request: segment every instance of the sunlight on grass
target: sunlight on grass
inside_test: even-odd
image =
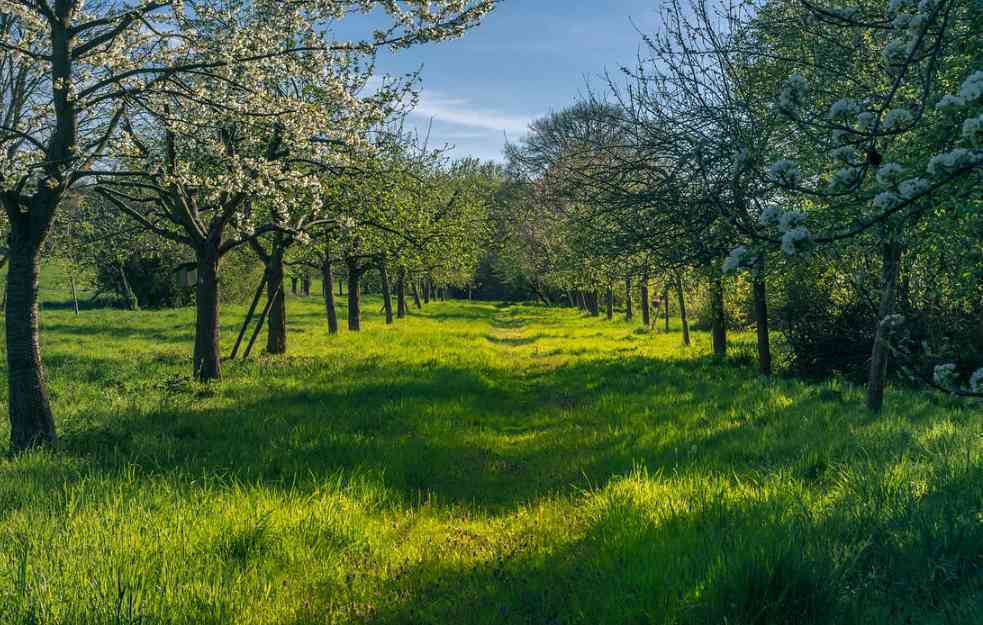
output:
[[[441,302],[389,329],[370,313],[363,333],[328,338],[317,299],[290,301],[290,356],[226,363],[226,381],[208,388],[189,382],[192,311],[43,311],[42,336],[62,438],[60,449],[0,461],[0,623],[872,623],[877,622],[974,623],[983,621],[983,416],[978,405],[897,390],[879,418],[863,411],[860,391],[837,381],[821,385],[757,377],[751,368],[710,358],[708,337],[696,332],[694,348],[682,349],[678,332],[639,332],[632,326],[539,307]],[[223,342],[228,349],[243,310],[224,309]]]

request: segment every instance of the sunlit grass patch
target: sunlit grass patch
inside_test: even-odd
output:
[[[975,623],[983,621],[983,410],[900,389],[890,393],[884,413],[874,418],[862,409],[862,391],[835,380],[820,385],[760,376],[742,359],[722,363],[708,356],[709,338],[694,332],[694,347],[682,348],[679,330],[638,332],[636,325],[534,306],[436,303],[387,329],[370,297],[364,333],[328,337],[317,299],[290,299],[290,355],[225,363],[225,381],[207,388],[190,381],[191,311],[44,311],[42,336],[62,440],[59,449],[0,460],[0,623],[694,623]],[[244,310],[224,308],[223,338],[228,348]]]

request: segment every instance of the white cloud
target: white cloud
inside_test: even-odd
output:
[[[418,104],[413,113],[422,117],[432,118],[436,121],[449,124],[498,132],[504,132],[524,135],[534,118],[480,109],[472,105],[469,100],[461,98],[450,98],[428,90],[423,90]]]

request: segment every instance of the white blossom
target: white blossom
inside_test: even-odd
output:
[[[784,232],[795,228],[800,225],[806,220],[806,216],[804,213],[797,211],[788,211],[781,215],[778,220],[779,229]]]
[[[781,247],[784,253],[789,256],[795,255],[803,244],[811,241],[811,234],[807,228],[801,226],[789,230],[783,234]]]
[[[897,182],[904,170],[902,166],[896,163],[886,163],[879,168],[876,175],[877,181],[883,186],[891,186]]]
[[[927,192],[930,187],[929,183],[925,179],[918,177],[902,181],[898,186],[898,193],[905,199],[911,199]]]
[[[832,120],[839,120],[848,118],[856,114],[860,109],[859,103],[854,100],[848,99],[842,99],[833,103],[829,112],[829,118]]]
[[[899,198],[896,193],[889,191],[885,191],[876,195],[873,201],[874,207],[882,211],[890,210],[896,206],[899,202]]]
[[[793,74],[784,81],[779,98],[779,107],[783,110],[790,112],[802,107],[806,103],[806,99],[808,91],[808,83],[800,74]]]
[[[858,130],[865,131],[872,129],[878,117],[873,112],[863,112],[858,114],[856,119]]]
[[[763,226],[771,226],[777,224],[783,212],[779,208],[772,206],[764,208],[759,216],[759,223]]]
[[[971,118],[965,120],[962,126],[962,135],[965,140],[976,146],[983,144],[983,115]]]
[[[722,269],[725,274],[734,272],[744,264],[749,252],[747,246],[739,245],[732,250],[725,259],[722,266]]]
[[[966,79],[962,85],[959,92],[959,96],[967,102],[973,102],[983,97],[983,70],[975,72]]]
[[[955,171],[974,164],[978,162],[978,158],[969,150],[962,148],[958,148],[948,152],[936,155],[931,158],[927,166],[927,170],[931,175],[936,176]]]
[[[913,117],[910,111],[906,109],[899,108],[888,111],[883,118],[883,127],[887,130],[893,130],[911,123],[913,121]]]
[[[956,386],[955,376],[957,367],[954,363],[939,364],[934,368],[933,379],[937,385],[950,389]]]
[[[972,392],[977,393],[983,393],[983,367],[975,371],[971,376],[969,382],[969,387]]]
[[[793,187],[798,186],[801,180],[801,172],[798,165],[793,161],[787,159],[783,159],[772,164],[768,169],[768,176],[771,180],[784,186]]]
[[[966,99],[960,96],[949,95],[947,94],[942,97],[936,104],[936,108],[940,110],[951,110],[959,108],[966,104]]]

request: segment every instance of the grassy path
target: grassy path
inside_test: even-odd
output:
[[[678,333],[646,333],[632,326],[539,307],[438,303],[391,328],[370,314],[361,335],[326,336],[318,300],[290,301],[290,356],[226,363],[226,381],[205,389],[187,381],[192,312],[44,311],[44,345],[63,442],[60,451],[0,460],[0,623],[158,624],[473,623],[583,624],[624,623],[983,623],[983,413],[978,406],[915,393],[893,392],[880,418],[865,414],[858,390],[835,382],[822,385],[759,378],[739,361],[721,364],[708,357],[709,338],[697,332],[693,349],[681,349]],[[230,343],[243,310],[224,309],[224,343]]]

